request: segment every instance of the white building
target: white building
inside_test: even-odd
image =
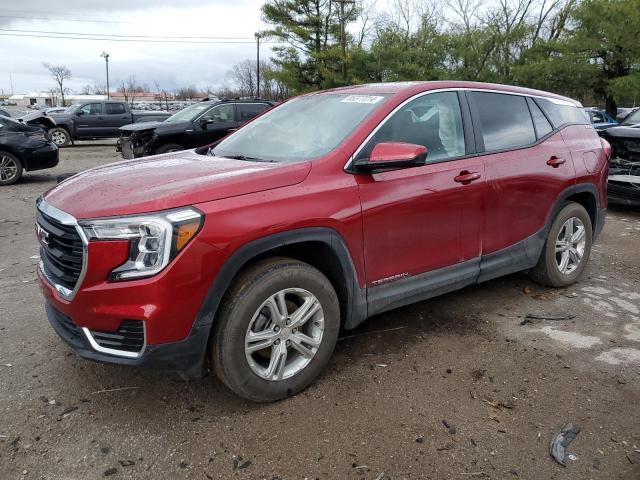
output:
[[[13,95],[8,98],[8,102],[14,102],[21,107],[35,106],[41,108],[57,106],[56,103],[60,103],[61,101],[59,94],[54,97],[49,92],[32,92],[24,94],[17,94]],[[93,95],[69,94],[65,96],[65,103],[68,105],[85,101],[101,101],[105,99],[105,95]]]

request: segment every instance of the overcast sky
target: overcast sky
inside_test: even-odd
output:
[[[2,0],[0,4],[0,89],[5,93],[11,93],[10,74],[13,80],[13,93],[25,93],[29,91],[45,91],[55,85],[41,63],[64,64],[72,71],[73,77],[68,83],[69,88],[78,91],[86,84],[105,85],[105,64],[99,53],[106,50],[110,55],[110,86],[113,91],[120,81],[134,74],[138,82],[154,89],[154,81],[158,81],[163,89],[169,90],[190,84],[200,87],[224,85],[226,72],[237,62],[255,57],[255,42],[244,44],[204,44],[140,43],[21,37],[6,36],[10,30],[20,30],[121,35],[199,36],[218,37],[253,37],[255,32],[264,28],[260,16],[260,8],[264,0],[28,0],[11,2]],[[261,51],[267,57],[270,53],[270,46],[264,45]]]

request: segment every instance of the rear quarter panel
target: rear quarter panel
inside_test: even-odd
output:
[[[562,129],[561,133],[565,143],[570,152],[576,173],[576,184],[587,183],[595,184],[599,191],[599,199],[600,207],[606,207],[607,203],[606,186],[608,166],[608,161],[605,150],[599,136],[594,128],[590,125],[570,125]]]

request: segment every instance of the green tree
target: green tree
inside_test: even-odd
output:
[[[358,9],[354,4],[349,3],[342,11],[337,0],[269,0],[262,7],[263,20],[271,27],[266,33],[270,37],[282,40],[286,45],[274,47],[276,57],[274,61],[280,68],[278,79],[297,91],[303,91],[340,85],[346,83],[342,78],[342,63],[348,60],[342,56],[340,45],[342,38],[342,22],[347,24],[357,19]],[[348,44],[349,38],[343,39]]]
[[[586,0],[579,5],[574,14],[575,26],[566,42],[570,50],[584,57],[589,64],[596,66],[596,74],[593,83],[594,92],[605,99],[607,112],[615,117],[617,106],[616,100],[627,89],[638,85],[632,76],[640,71],[640,0]]]

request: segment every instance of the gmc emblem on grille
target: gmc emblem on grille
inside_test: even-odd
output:
[[[39,242],[44,246],[48,246],[49,244],[49,232],[43,229],[40,225],[36,223],[35,228],[36,226],[36,235],[38,239]]]

